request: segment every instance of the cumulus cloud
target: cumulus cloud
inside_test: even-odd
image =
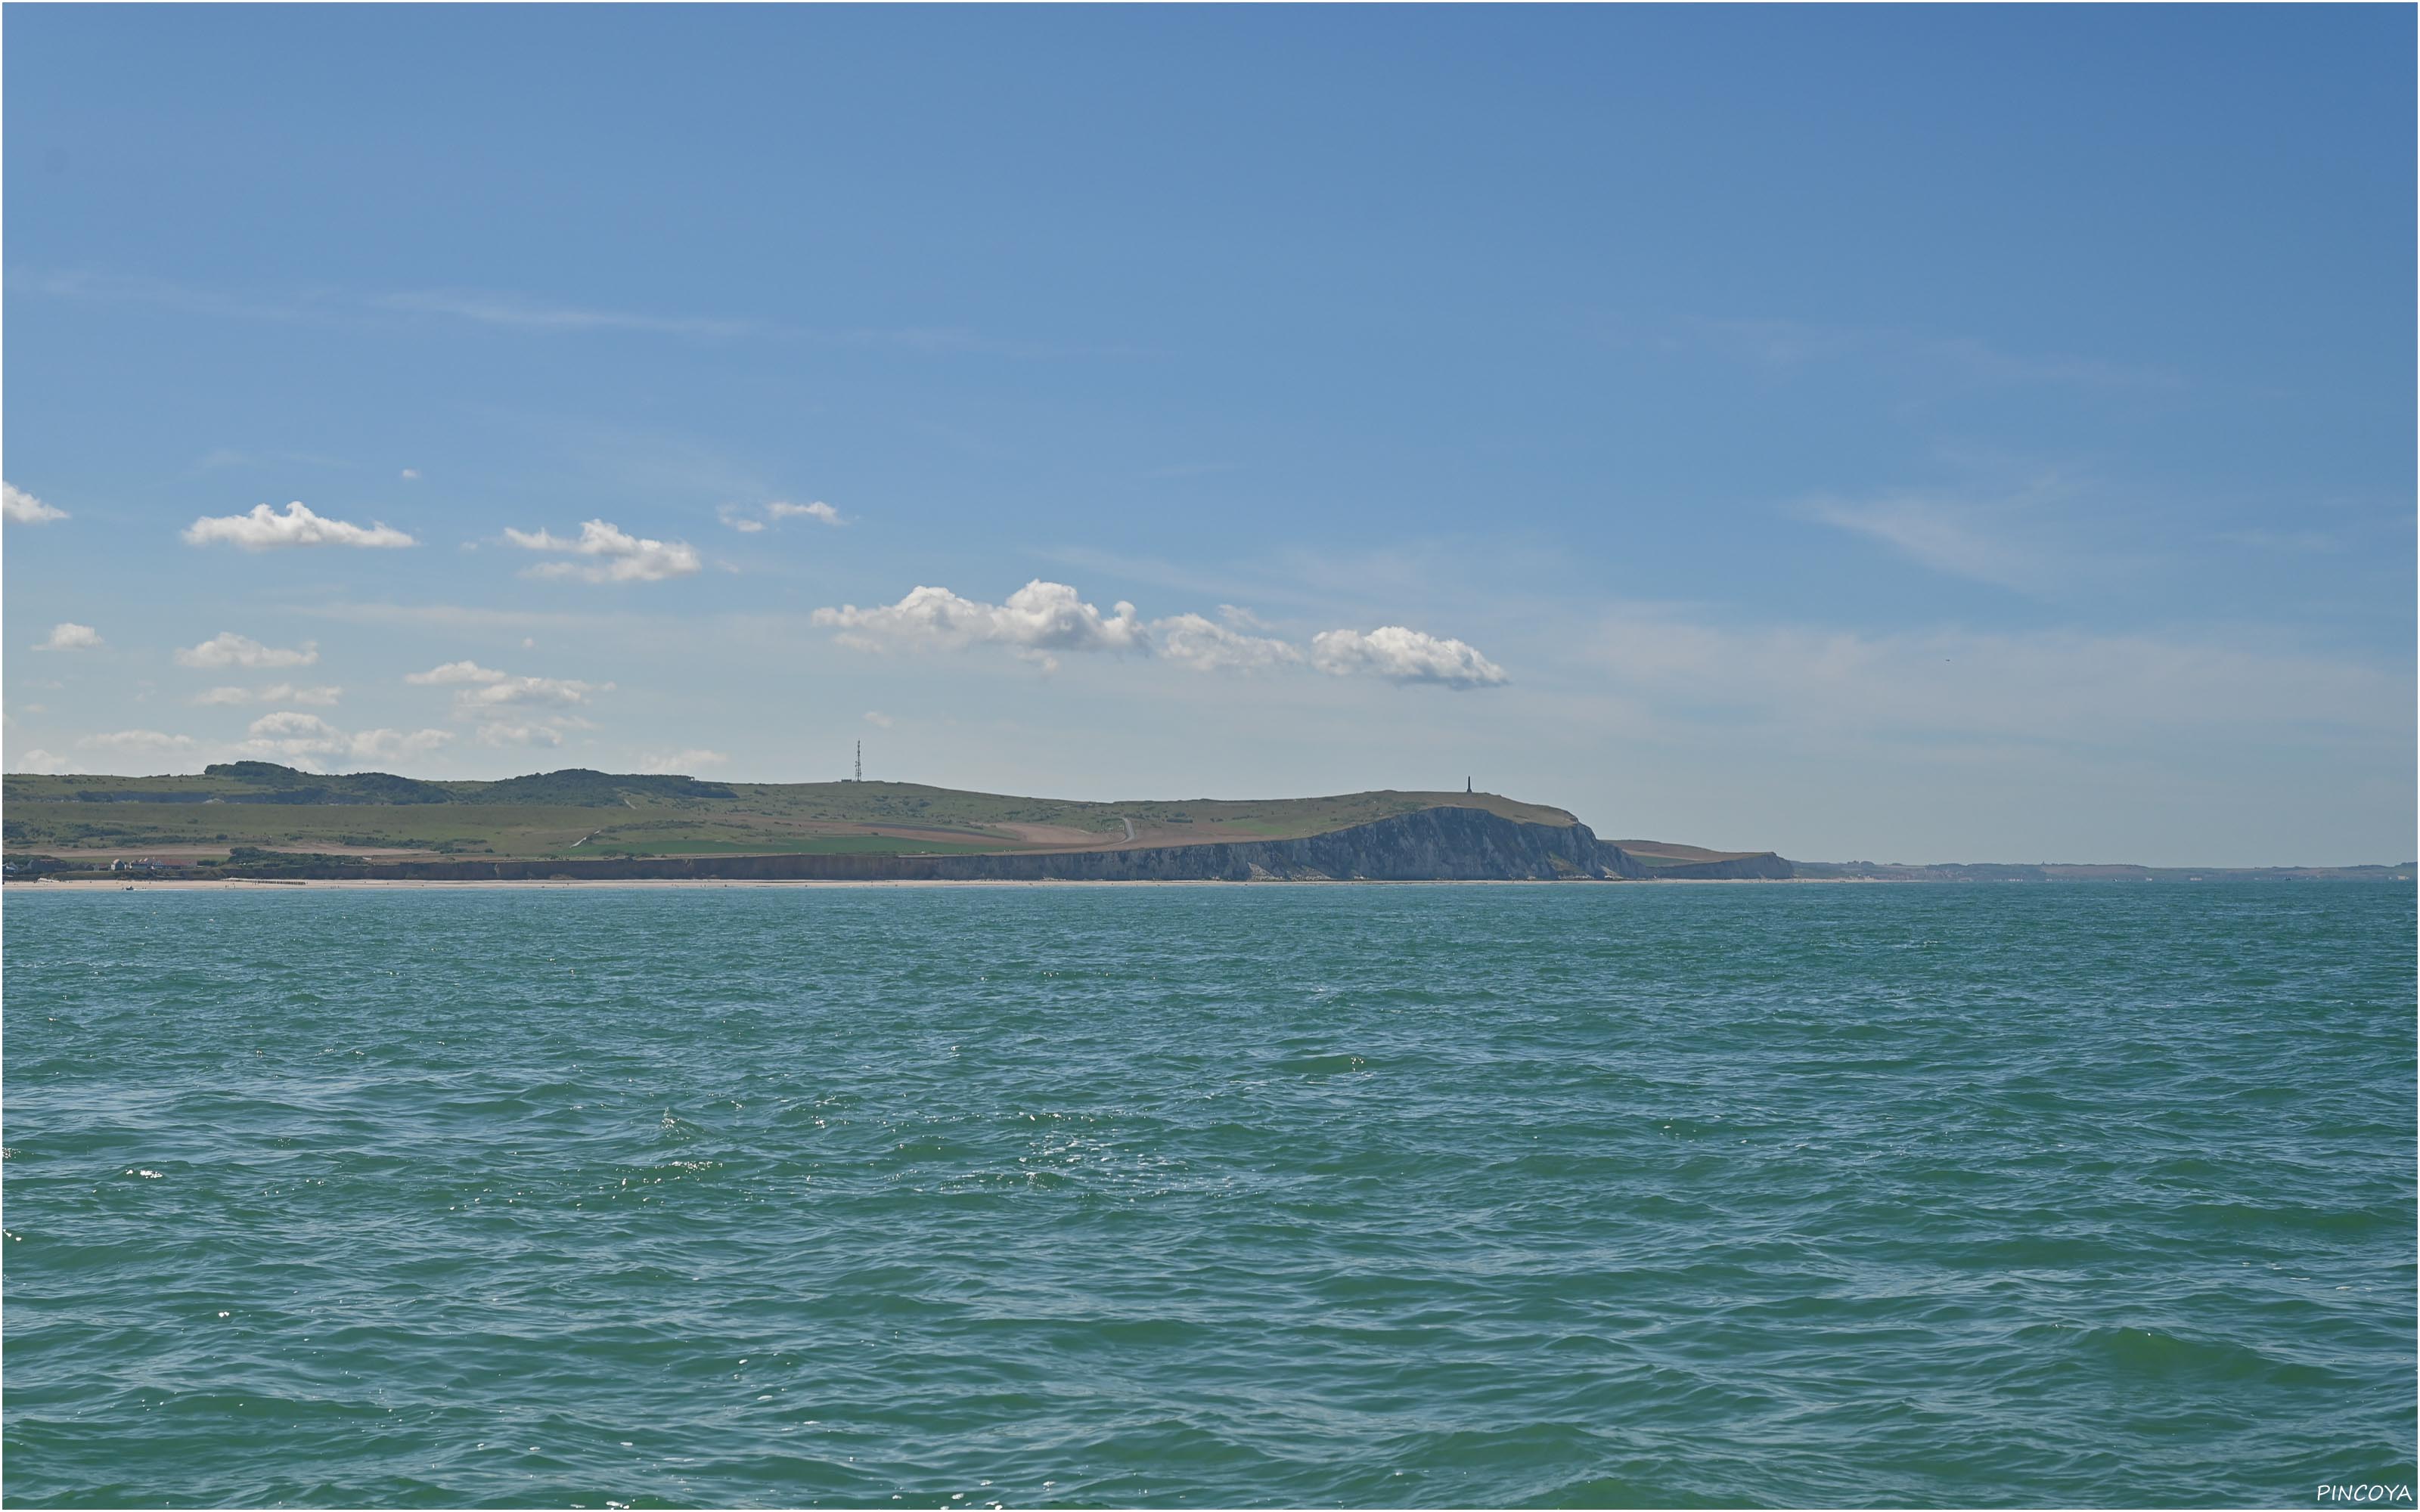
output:
[[[513,545],[526,550],[570,555],[586,561],[551,562],[527,569],[523,576],[545,579],[571,579],[598,583],[655,581],[694,574],[702,567],[698,551],[689,545],[630,535],[608,521],[594,519],[583,522],[577,539],[558,536],[547,531],[526,532],[507,528],[504,535]]]
[[[427,671],[406,674],[404,681],[408,684],[421,686],[441,686],[459,684],[492,684],[504,681],[510,675],[500,671],[485,668],[471,659],[442,664]]]
[[[428,754],[455,738],[449,731],[428,729],[406,733],[386,728],[348,733],[317,715],[289,710],[271,713],[253,721],[238,749],[241,755],[257,759],[278,759],[300,764],[316,765],[320,759],[389,762]]]
[[[844,523],[843,517],[833,506],[819,501],[802,504],[786,501],[777,501],[765,505],[765,513],[768,518],[773,520],[793,517],[811,518],[827,525],[837,526]]]
[[[397,548],[416,545],[413,536],[378,521],[365,527],[319,516],[299,501],[291,501],[282,516],[263,502],[246,514],[199,518],[182,533],[185,543],[198,547],[224,542],[252,551],[288,548],[329,546],[372,548]]]
[[[357,761],[384,763],[413,759],[432,752],[455,738],[451,732],[435,729],[425,729],[410,732],[380,728],[354,733],[349,738],[351,757]]]
[[[283,711],[261,717],[251,724],[246,732],[252,741],[296,755],[321,755],[343,754],[349,745],[342,732],[318,716],[294,711]]]
[[[1120,601],[1107,617],[1067,585],[1035,579],[997,605],[970,600],[940,587],[918,586],[894,605],[860,609],[853,605],[815,609],[814,624],[842,629],[844,642],[868,649],[889,644],[957,648],[977,644],[1000,644],[1051,669],[1057,652],[1148,651],[1150,639],[1132,604]]]
[[[23,752],[9,764],[10,770],[43,775],[54,775],[68,770],[70,764],[65,759],[40,748],[33,748]]]
[[[585,725],[577,716],[560,713],[540,716],[536,710],[561,710],[587,703],[594,694],[614,690],[614,684],[514,674],[464,659],[405,676],[408,684],[454,687],[453,718],[476,725],[473,737],[480,744],[497,747],[553,747],[562,744],[565,729]]]
[[[418,470],[411,468],[401,469],[399,475],[401,479],[408,481],[418,481],[422,475]]]
[[[882,729],[890,729],[895,724],[893,716],[878,711],[868,711],[861,716],[865,721]]]
[[[559,746],[563,738],[560,729],[549,724],[493,721],[481,726],[475,735],[480,744],[502,747]]]
[[[455,686],[457,717],[468,718],[488,711],[519,706],[566,706],[585,703],[593,693],[613,690],[613,683],[594,684],[578,680],[517,675],[465,660],[443,664],[427,671],[407,674],[404,681],[416,686]]]
[[[137,759],[163,759],[187,755],[195,749],[197,743],[192,736],[145,729],[132,729],[83,737],[79,743],[115,757]]]
[[[969,599],[941,587],[919,586],[894,604],[861,609],[854,605],[814,609],[812,623],[837,630],[839,642],[866,651],[892,647],[957,649],[979,644],[1001,645],[1050,670],[1059,652],[1132,652],[1203,671],[1252,671],[1308,663],[1333,674],[1378,676],[1404,684],[1424,683],[1457,687],[1489,687],[1508,681],[1504,671],[1466,643],[1392,625],[1367,632],[1341,628],[1314,636],[1308,656],[1245,609],[1222,604],[1218,619],[1189,612],[1144,622],[1131,604],[1121,601],[1106,616],[1067,585],[1036,579],[998,605]]]
[[[704,748],[692,748],[665,755],[642,758],[638,769],[644,774],[689,774],[698,769],[725,764],[731,760],[726,754]]]
[[[483,709],[515,706],[553,705],[574,705],[585,702],[593,692],[612,690],[613,684],[591,684],[584,681],[527,676],[511,676],[500,681],[460,690],[456,696],[458,706]]]
[[[843,526],[847,521],[833,505],[818,501],[804,504],[776,500],[762,506],[761,512],[752,512],[744,506],[727,503],[718,509],[718,517],[726,527],[744,533],[754,533],[764,532],[769,523],[790,518],[808,518],[829,526]]]
[[[48,638],[33,649],[43,651],[69,651],[97,649],[105,643],[94,627],[70,622],[63,622],[54,625]]]
[[[305,687],[287,683],[281,683],[256,689],[228,686],[213,687],[193,697],[187,702],[197,706],[236,706],[247,703],[295,703],[310,706],[333,706],[339,702],[343,689],[340,686]]]
[[[173,658],[178,666],[206,669],[234,667],[263,669],[311,665],[319,659],[315,641],[305,641],[300,649],[272,648],[258,641],[232,632],[224,632],[195,646],[176,650]]]
[[[1433,684],[1460,689],[1501,685],[1509,680],[1505,671],[1464,640],[1436,637],[1402,626],[1383,626],[1366,633],[1346,628],[1323,632],[1313,637],[1311,657],[1313,666],[1333,675],[1365,675],[1384,678],[1401,684]]]
[[[1233,624],[1220,624],[1199,614],[1186,613],[1155,621],[1152,625],[1157,654],[1168,659],[1202,671],[1253,670],[1300,662],[1302,654],[1282,640],[1251,634]],[[1239,616],[1232,609],[1228,611],[1231,622]]]
[[[12,485],[0,482],[0,513],[9,524],[39,524],[52,522],[69,517],[67,512],[48,503]]]

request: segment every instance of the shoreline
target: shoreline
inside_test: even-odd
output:
[[[8,896],[26,891],[222,891],[266,892],[290,890],[553,889],[596,890],[621,888],[1068,888],[1187,887],[1233,888],[1279,887],[1547,887],[1601,886],[1566,879],[1358,879],[1230,881],[1221,879],[1138,879],[1134,880],[890,878],[886,879],[754,878],[486,879],[451,880],[367,878],[294,879],[137,879],[30,880],[7,884]],[[1868,884],[1880,878],[1661,878],[1649,880],[1659,886],[1767,886],[1798,882]]]

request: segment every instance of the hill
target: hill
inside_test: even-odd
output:
[[[1475,810],[1516,825],[1565,830],[1579,824],[1569,811],[1486,794],[1373,792],[1295,799],[1088,802],[972,793],[898,782],[759,784],[572,769],[489,782],[421,780],[377,773],[323,776],[262,762],[215,764],[197,777],[8,776],[3,783],[7,852],[88,865],[141,856],[184,864],[246,854],[405,862],[482,859],[529,861],[787,856],[923,856],[1082,853],[1299,841],[1435,810]]]

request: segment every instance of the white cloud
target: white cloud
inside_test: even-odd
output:
[[[1652,608],[1632,608],[1611,616],[1589,654],[1614,684],[1674,715],[1708,715],[1734,727],[1745,721],[1793,741],[1833,738],[1853,743],[1955,739],[2123,747],[2147,741],[2232,739],[2255,709],[2262,736],[2341,742],[2350,734],[2410,738],[2410,683],[2356,661],[2227,640],[2153,634],[2099,634],[2062,630],[1991,633],[1942,629],[1875,634],[1806,626],[1740,627],[1702,625]]]
[[[270,703],[297,703],[311,706],[333,706],[339,702],[344,689],[339,686],[303,686],[281,683],[256,689],[228,686],[213,687],[193,697],[187,702],[197,706],[236,706],[250,702]]]
[[[1282,640],[1246,633],[1233,623],[1222,625],[1198,614],[1186,613],[1156,621],[1151,625],[1158,654],[1167,659],[1202,671],[1248,670],[1299,663],[1302,654]],[[1253,624],[1250,615],[1229,609],[1229,620]]]
[[[449,731],[426,729],[410,733],[382,729],[349,733],[318,716],[295,711],[277,711],[256,719],[247,729],[248,739],[237,748],[240,754],[256,758],[276,758],[302,763],[331,757],[349,762],[390,761],[425,755],[455,738]]]
[[[861,716],[865,721],[877,727],[886,730],[893,727],[895,720],[892,716],[879,711],[868,711]]]
[[[417,481],[423,476],[417,469],[406,468],[400,471],[399,477],[407,481]]]
[[[409,685],[455,687],[453,716],[458,720],[480,722],[474,738],[486,745],[560,745],[560,726],[578,721],[559,715],[547,723],[520,722],[504,717],[510,710],[545,707],[565,708],[586,703],[595,693],[613,691],[615,684],[517,675],[465,660],[440,665],[427,671],[406,674]]]
[[[918,586],[895,604],[861,609],[854,605],[815,609],[811,623],[840,631],[838,642],[868,652],[892,646],[954,649],[994,643],[1051,669],[1059,652],[1132,652],[1204,671],[1252,671],[1299,665],[1307,659],[1302,650],[1277,636],[1254,633],[1269,628],[1248,609],[1222,604],[1218,620],[1189,612],[1145,622],[1123,600],[1106,616],[1067,585],[1036,579],[998,605],[968,599],[942,587]],[[1397,625],[1371,631],[1335,630],[1314,637],[1308,660],[1325,671],[1460,687],[1491,686],[1508,681],[1503,670],[1461,640],[1440,639]]]
[[[97,649],[105,643],[94,627],[70,622],[63,622],[55,625],[46,640],[36,645],[34,649],[43,651],[67,651]]]
[[[613,690],[614,685],[532,676],[514,676],[496,682],[464,689],[456,695],[458,707],[486,709],[514,706],[553,705],[575,705],[586,702],[591,693]]]
[[[441,665],[427,671],[407,674],[403,680],[408,684],[422,686],[467,684],[494,684],[505,681],[510,675],[500,671],[485,668],[471,660],[463,660]]]
[[[298,501],[289,502],[282,516],[263,502],[246,514],[199,518],[182,533],[185,542],[194,547],[225,542],[251,551],[286,548],[329,546],[374,548],[403,548],[416,544],[412,536],[380,522],[365,527],[318,516]]]
[[[246,732],[254,744],[270,746],[292,755],[342,755],[349,744],[343,733],[318,716],[291,711],[280,711],[255,719]]]
[[[776,500],[762,506],[761,517],[741,505],[724,504],[718,509],[718,518],[728,528],[747,534],[766,531],[768,523],[795,517],[810,518],[829,526],[841,526],[848,523],[836,508],[821,501],[802,504]]]
[[[44,775],[53,775],[69,770],[70,764],[65,759],[40,748],[33,748],[25,751],[11,764],[11,770]]]
[[[452,732],[431,729],[406,732],[382,728],[356,733],[349,737],[349,755],[358,762],[394,762],[425,756],[455,739]]]
[[[134,729],[85,736],[79,743],[115,756],[149,759],[185,755],[196,748],[197,742],[191,736],[144,729]]]
[[[803,504],[776,501],[765,505],[765,515],[770,521],[792,517],[806,517],[814,519],[826,525],[838,526],[845,523],[841,515],[833,506],[819,501]]]
[[[399,291],[380,297],[373,302],[392,310],[446,316],[511,329],[546,332],[628,331],[677,335],[729,338],[751,334],[756,328],[745,321],[659,316],[621,311],[549,304],[506,294],[455,290]]]
[[[1346,628],[1323,632],[1313,638],[1311,656],[1314,666],[1334,675],[1373,675],[1403,684],[1421,683],[1466,688],[1500,685],[1509,680],[1504,671],[1466,642],[1455,639],[1442,639],[1401,626],[1384,626],[1366,633]]]
[[[692,748],[666,755],[643,758],[639,764],[640,772],[649,774],[689,774],[697,769],[725,764],[731,760],[726,754],[702,748]]]
[[[559,746],[563,739],[560,730],[550,725],[526,723],[490,722],[480,727],[475,735],[480,744],[491,746]]]
[[[944,588],[918,586],[894,605],[860,609],[853,605],[814,610],[814,624],[844,629],[843,642],[867,649],[886,643],[957,648],[979,643],[1003,645],[1047,667],[1056,666],[1052,652],[1149,651],[1149,635],[1130,603],[1118,602],[1107,617],[1067,585],[1035,579],[1010,595],[1004,604],[995,605],[966,599]]]
[[[701,565],[699,553],[690,545],[632,536],[602,519],[583,521],[578,539],[557,536],[542,529],[533,532],[507,528],[504,534],[512,545],[528,550],[567,554],[593,559],[590,564],[566,562],[546,563],[528,569],[523,576],[537,578],[576,578],[592,583],[654,581],[698,573]]]
[[[68,518],[68,513],[4,482],[0,482],[0,513],[9,524],[41,524]]]
[[[1982,512],[1965,504],[1912,495],[1902,495],[1863,503],[1821,499],[1806,505],[1806,514],[1820,522],[1879,541],[1916,562],[1935,570],[2014,589],[2029,588],[2041,580],[2045,567],[2038,553],[1990,529]]]
[[[176,651],[173,657],[178,665],[192,668],[246,667],[259,669],[311,665],[319,659],[315,641],[306,641],[297,649],[273,648],[232,632],[225,632],[195,646]]]

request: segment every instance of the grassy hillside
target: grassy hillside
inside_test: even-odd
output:
[[[301,853],[518,857],[886,853],[899,854],[1095,849],[1304,837],[1435,806],[1474,807],[1522,822],[1568,826],[1570,813],[1486,794],[1376,792],[1302,799],[1084,802],[969,793],[904,783],[754,784],[569,770],[489,782],[430,782],[376,774],[326,777],[263,763],[235,763],[193,777],[8,776],[1,783],[8,853],[176,859],[224,855],[238,846]]]
[[[1621,840],[1610,842],[1619,846],[1651,868],[1664,868],[1749,859],[1768,853],[1718,851],[1672,842],[1642,840]]]

